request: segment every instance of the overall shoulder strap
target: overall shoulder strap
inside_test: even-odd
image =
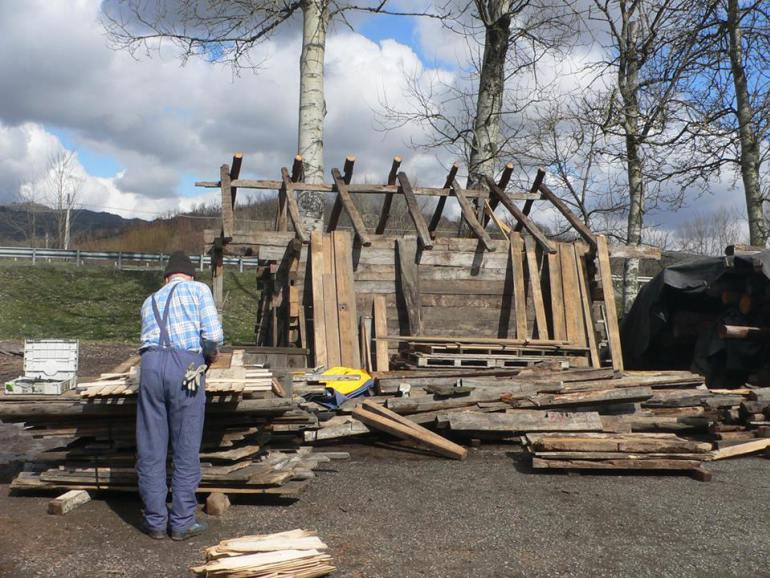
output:
[[[152,296],[152,305],[154,316],[160,330],[160,343],[161,347],[171,347],[167,326],[171,302],[173,295],[179,283],[175,283],[171,288],[168,294],[164,310],[163,315],[160,314],[155,295]]]

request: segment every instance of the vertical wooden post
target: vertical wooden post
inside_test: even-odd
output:
[[[221,318],[223,312],[224,300],[224,288],[223,279],[224,275],[223,264],[223,250],[220,239],[214,245],[212,249],[211,258],[212,284],[212,290],[216,306]]]

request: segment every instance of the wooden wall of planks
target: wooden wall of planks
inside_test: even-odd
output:
[[[513,230],[509,240],[494,240],[496,250],[488,253],[475,238],[435,238],[432,250],[422,250],[415,237],[374,237],[366,248],[347,231],[327,233],[312,233],[310,243],[299,250],[290,286],[284,287],[290,310],[302,327],[292,342],[266,343],[262,345],[300,345],[313,348],[317,365],[367,366],[361,355],[358,334],[360,315],[373,316],[374,336],[380,339],[384,330],[391,336],[485,337],[505,341],[529,341],[582,352],[585,366],[597,367],[610,362],[615,369],[623,369],[606,239],[599,235],[595,254],[585,242],[553,243],[554,253],[545,253],[533,239]],[[245,247],[278,270],[287,259],[292,234],[269,233],[234,234],[232,247]],[[384,345],[378,340],[368,348],[385,366]],[[389,341],[389,353],[395,353],[399,342]],[[269,301],[276,302],[275,287]]]

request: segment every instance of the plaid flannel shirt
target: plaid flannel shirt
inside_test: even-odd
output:
[[[207,285],[194,281],[173,278],[154,294],[159,312],[162,317],[167,305],[168,295],[173,285],[179,285],[172,297],[168,319],[168,332],[172,347],[201,353],[203,339],[221,344],[223,340],[223,332],[211,291]],[[142,318],[141,349],[160,346],[160,329],[154,315],[152,305],[152,295],[144,301],[141,312]]]

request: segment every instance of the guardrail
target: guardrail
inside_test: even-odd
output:
[[[117,269],[122,269],[126,263],[143,263],[148,267],[152,265],[162,269],[169,256],[170,255],[162,253],[106,252],[36,248],[28,247],[0,247],[0,259],[31,260],[34,265],[39,260],[50,262],[54,260],[73,262],[77,267],[88,261],[112,261]],[[258,257],[239,257],[225,256],[223,260],[225,266],[237,266],[241,272],[245,267],[256,267],[258,263]],[[202,254],[189,257],[199,270],[203,270],[206,266],[211,267],[211,259],[209,255]]]

